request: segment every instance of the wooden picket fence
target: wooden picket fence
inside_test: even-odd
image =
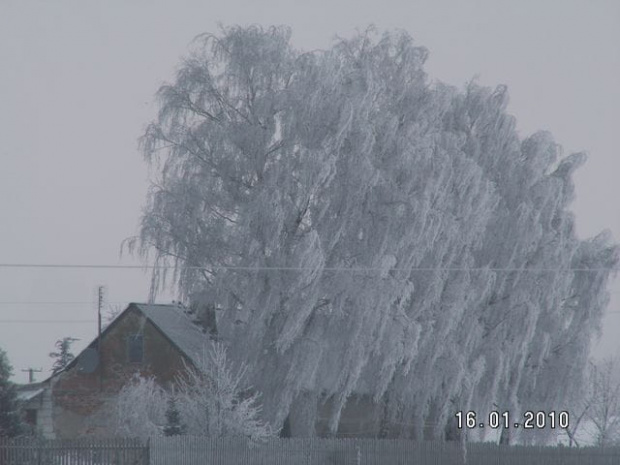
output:
[[[153,438],[150,443],[151,465],[335,465],[463,465],[463,452],[460,444],[451,442],[415,442],[404,440],[376,439],[274,439],[262,444],[254,444],[235,438],[212,439],[182,436],[167,438]],[[478,465],[616,465],[620,464],[620,448],[581,448],[521,446],[509,446],[486,443],[469,443],[466,448],[467,464]]]
[[[463,465],[463,450],[458,443],[416,442],[403,440],[369,439],[274,439],[258,444],[234,438],[211,438],[181,436],[153,438],[145,442],[137,439],[42,440],[25,438],[14,440],[0,439],[0,465],[410,465]],[[466,448],[467,464],[474,465],[585,465],[620,465],[620,447],[610,448],[587,448],[512,446],[476,443],[469,443]]]
[[[11,439],[0,438],[0,465],[149,465],[149,446],[142,441],[135,439],[118,438],[110,439],[45,440],[29,438]]]

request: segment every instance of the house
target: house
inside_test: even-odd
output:
[[[25,423],[30,427],[33,432],[37,432],[45,437],[53,437],[53,430],[51,418],[51,402],[49,398],[49,382],[46,381],[17,386],[17,398],[20,402]]]
[[[341,413],[335,434],[330,432],[329,422],[334,405],[334,398],[323,395],[317,396],[307,392],[302,394],[292,407],[281,431],[281,437],[311,437],[309,436],[348,438],[375,438],[383,436],[385,427],[383,420],[383,404],[373,401],[372,395],[361,393],[352,394],[348,399]]]
[[[214,317],[205,317],[205,311],[193,312],[180,305],[164,305],[131,303],[77,357],[62,370],[41,382],[20,386],[18,395],[23,403],[24,416],[33,429],[46,438],[75,438],[85,436],[109,436],[113,434],[111,409],[120,390],[137,373],[146,376],[154,376],[158,383],[167,390],[187,366],[199,366],[199,360],[210,337],[217,333],[214,324]],[[386,425],[384,421],[384,405],[374,402],[371,395],[362,390],[349,398],[341,414],[336,433],[337,437],[371,437],[386,436],[397,438],[401,429],[398,425]],[[330,436],[328,422],[333,406],[333,399],[309,393],[307,398],[297,399],[284,425],[282,436]],[[315,404],[315,414],[308,415],[305,409]]]
[[[120,314],[76,358],[61,371],[42,382],[21,386],[18,393],[24,404],[25,417],[37,432],[47,438],[73,438],[92,435],[107,436],[112,434],[109,411],[111,404],[121,389],[135,373],[153,377],[165,388],[170,386],[186,366],[195,366],[209,338],[207,331],[195,323],[188,309],[178,305],[165,305],[132,303]]]

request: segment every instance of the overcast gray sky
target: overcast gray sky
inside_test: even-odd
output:
[[[176,67],[193,37],[202,32],[217,32],[217,24],[285,24],[292,27],[294,45],[305,50],[328,47],[334,35],[348,36],[372,23],[382,29],[403,28],[431,52],[426,68],[430,78],[461,86],[476,75],[484,85],[508,84],[511,101],[509,111],[516,116],[522,136],[539,129],[550,130],[566,152],[588,150],[589,162],[576,173],[577,198],[574,204],[579,235],[585,238],[608,228],[620,239],[618,135],[620,131],[620,2],[614,0],[440,1],[391,0],[237,1],[173,1],[133,0],[97,2],[80,0],[30,1],[0,0],[0,263],[141,264],[131,257],[119,258],[120,241],[135,233],[146,192],[148,171],[137,149],[137,139],[156,112],[152,96],[163,82],[172,79]],[[20,383],[28,378],[21,370],[30,367],[45,369],[38,379],[48,376],[51,362],[48,356],[56,340],[68,335],[82,339],[73,347],[78,351],[96,335],[95,289],[99,284],[108,285],[108,302],[145,301],[150,280],[142,270],[42,269],[0,268],[0,347],[6,349]],[[596,356],[620,352],[620,283],[616,279],[602,339],[595,351]],[[73,302],[58,304],[32,302]]]

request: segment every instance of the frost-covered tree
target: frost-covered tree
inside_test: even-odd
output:
[[[124,308],[120,305],[110,305],[107,309],[106,313],[103,318],[103,322],[102,329],[106,328],[123,312]]]
[[[139,235],[128,244],[159,265],[172,265],[171,276],[165,267],[153,269],[152,292],[170,284],[177,288],[181,297],[217,311],[217,336],[228,345],[231,358],[248,364],[248,381],[264,393],[264,417],[279,426],[293,409],[306,412],[308,429],[298,433],[312,435],[317,403],[332,398],[331,429],[335,432],[342,409],[352,392],[366,392],[385,405],[386,434],[423,438],[442,438],[455,410],[476,410],[484,417],[495,403],[519,416],[522,409],[566,407],[579,394],[592,336],[596,335],[607,300],[606,285],[619,251],[605,233],[589,240],[578,240],[569,206],[574,193],[571,174],[586,159],[583,154],[564,155],[548,133],[540,132],[522,139],[516,132],[514,118],[507,114],[507,88],[488,89],[471,82],[463,91],[427,79],[423,67],[428,54],[404,32],[377,34],[372,28],[349,39],[338,39],[329,50],[303,53],[291,47],[289,28],[225,27],[219,35],[201,35],[172,83],[159,89],[160,113],[142,138],[142,148],[155,173]],[[390,431],[390,423],[407,426]]]
[[[164,390],[153,377],[144,377],[137,373],[122,389],[114,401],[114,427],[117,435],[146,437],[190,434],[199,436],[224,437],[236,436],[258,441],[275,435],[276,431],[260,419],[261,407],[259,402],[260,394],[245,384],[244,380],[248,367],[242,363],[238,369],[234,369],[231,361],[227,358],[225,346],[214,342],[204,350],[197,366],[186,365],[185,370],[179,375],[171,392]]]
[[[49,356],[54,359],[52,370],[54,374],[55,374],[63,370],[69,363],[75,359],[75,355],[71,351],[71,347],[72,343],[79,340],[75,338],[69,337],[64,337],[63,339],[59,340],[54,344],[57,350],[56,352],[50,352]]]
[[[186,427],[182,422],[179,410],[177,404],[177,399],[176,394],[172,393],[168,395],[167,404],[167,408],[165,413],[166,419],[166,424],[163,430],[164,436],[174,436],[181,435],[185,434]]]
[[[166,423],[167,394],[157,383],[153,377],[146,377],[136,374],[121,390],[115,401],[114,410],[115,431],[117,435],[146,438],[163,435],[163,429]]]
[[[12,369],[5,351],[0,348],[0,437],[15,437],[25,433],[26,429],[21,417],[19,407],[15,385],[10,380],[12,373]]]
[[[601,446],[620,445],[620,358],[609,358],[601,362],[593,365],[589,378],[590,388],[590,398],[591,404],[586,413],[586,417],[589,422],[591,436],[595,439],[596,445]]]
[[[259,441],[275,435],[276,431],[260,419],[261,407],[259,402],[260,394],[244,385],[244,379],[248,366],[243,364],[236,371],[228,359],[225,347],[218,343],[213,343],[201,356],[198,366],[194,367],[188,366],[178,380],[179,386],[176,404],[180,413],[180,418],[187,426],[188,434],[213,437],[243,437],[255,441]]]
[[[562,432],[568,437],[569,446],[593,445],[606,446],[620,442],[620,364],[618,358],[608,358],[600,362],[590,362],[587,372],[587,377],[582,394],[571,407],[570,414],[570,426]]]

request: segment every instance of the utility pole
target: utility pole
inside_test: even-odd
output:
[[[29,384],[31,384],[35,382],[34,377],[34,373],[37,372],[42,372],[42,369],[35,369],[30,367],[27,369],[23,369],[20,371],[24,372],[28,372],[29,374]]]
[[[97,307],[98,311],[98,345],[99,347],[102,325],[102,313],[104,290],[104,286],[99,286],[98,289],[98,303]]]
[[[98,286],[98,303],[97,307],[98,313],[98,331],[97,346],[97,350],[99,357],[99,387],[100,393],[103,389],[103,369],[102,364],[101,343],[102,321],[102,310],[104,298],[104,286]]]

